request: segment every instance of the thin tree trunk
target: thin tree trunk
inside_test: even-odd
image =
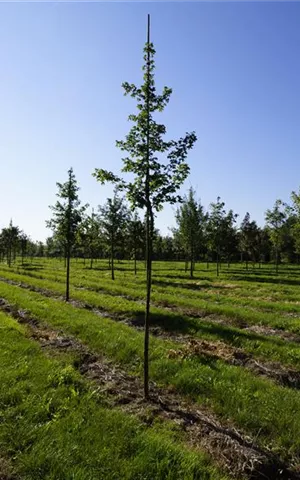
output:
[[[134,273],[136,276],[137,272],[137,265],[136,250],[136,242],[134,245]]]
[[[70,269],[70,247],[68,246],[67,250],[66,267],[66,300],[68,303],[69,299],[69,287]]]
[[[111,277],[113,281],[115,279],[114,270],[114,237],[112,233],[111,244]]]
[[[150,172],[149,168],[150,158],[150,108],[149,104],[150,86],[149,84],[150,80],[150,52],[148,47],[147,62],[147,137],[147,146],[146,169],[145,187],[146,201],[146,264],[146,298],[145,321],[144,352],[144,395],[147,400],[149,397],[149,334],[150,312],[151,288],[151,270],[152,266],[151,262],[152,258],[153,218],[150,201],[150,178],[149,180]],[[148,13],[147,44],[149,48],[150,42],[150,16]]]
[[[217,276],[219,276],[219,253],[217,250]]]
[[[8,249],[7,259],[8,263],[8,266],[11,267],[11,248],[10,245]]]
[[[194,267],[193,262],[193,252],[192,252],[190,260],[190,277],[193,278],[193,265]]]

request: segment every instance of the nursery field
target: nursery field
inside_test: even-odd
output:
[[[196,264],[193,280],[180,262],[153,262],[150,350],[150,384],[151,398],[147,403],[143,398],[143,325],[145,294],[145,264],[140,262],[135,276],[132,261],[116,262],[114,282],[106,260],[95,261],[91,270],[89,262],[74,259],[71,263],[70,302],[64,302],[65,282],[64,262],[56,259],[35,259],[22,263],[18,261],[10,267],[0,262],[0,479],[96,480],[101,479],[206,479],[300,479],[300,267],[281,265],[277,276],[273,266],[223,265],[217,277],[214,265]]]

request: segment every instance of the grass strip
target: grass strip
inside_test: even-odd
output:
[[[233,327],[212,322],[207,319],[197,319],[188,317],[176,312],[169,311],[165,309],[156,307],[152,307],[151,312],[151,320],[153,324],[157,325],[170,332],[180,332],[184,334],[191,334],[202,339],[211,340],[221,340],[237,348],[241,348],[254,357],[279,362],[286,366],[291,367],[298,368],[300,363],[300,348],[299,344],[291,342],[287,342],[283,339],[265,336]],[[142,320],[144,313],[144,306],[132,300],[99,292],[94,292],[81,290],[71,287],[70,293],[72,298],[82,302],[107,311],[111,314],[123,315],[133,320]],[[10,272],[1,272],[2,276],[13,281],[23,281],[28,285],[46,289],[55,294],[64,295],[64,286],[62,283],[50,281],[45,279],[36,279],[31,277]]]
[[[300,440],[300,393],[278,386],[267,380],[259,378],[242,368],[226,365],[221,361],[199,357],[182,359],[169,358],[169,348],[176,348],[176,344],[152,337],[151,342],[151,377],[162,385],[171,386],[180,393],[190,397],[200,404],[211,407],[224,419],[231,419],[236,425],[252,434],[261,445],[270,447],[284,460],[294,459],[299,462]],[[142,374],[143,344],[143,334],[123,324],[119,324],[107,318],[100,318],[91,312],[78,309],[72,306],[17,287],[0,283],[0,294],[10,303],[30,311],[36,318],[77,337],[92,349],[107,356],[137,374]]]
[[[188,450],[179,439],[179,431],[173,430],[167,425],[163,426],[144,427],[136,418],[108,405],[105,400],[95,396],[93,391],[74,369],[69,354],[64,360],[45,356],[37,344],[25,337],[27,331],[7,315],[0,312],[0,379],[1,383],[0,396],[0,451],[5,452],[12,460],[15,473],[24,479],[59,480],[138,479],[161,480],[166,479],[203,480],[226,480],[226,476],[213,466],[207,456],[199,451]]]

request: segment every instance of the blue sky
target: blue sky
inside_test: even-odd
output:
[[[81,189],[81,199],[94,207],[104,202],[112,188],[100,186],[91,175],[96,166],[119,172],[121,165],[121,153],[115,146],[115,139],[123,139],[130,126],[126,117],[135,110],[134,100],[123,96],[121,85],[123,81],[141,83],[142,50],[146,35],[146,14],[151,13],[152,37],[156,50],[156,78],[158,87],[167,85],[173,88],[172,100],[160,119],[167,125],[169,138],[176,138],[191,130],[196,130],[198,142],[189,156],[191,174],[182,191],[193,185],[205,207],[218,196],[242,218],[247,211],[262,225],[265,210],[273,205],[277,197],[289,202],[290,191],[300,188],[300,72],[299,56],[300,34],[300,3],[252,2],[124,3],[0,3],[0,61],[1,67],[0,108],[0,150],[1,166],[0,189],[0,228],[7,225],[10,218],[34,239],[42,240],[51,233],[45,226],[45,220],[51,217],[48,206],[56,202],[56,181],[66,181],[68,167],[73,166]],[[167,207],[157,218],[157,225],[164,234],[173,223],[173,207]]]

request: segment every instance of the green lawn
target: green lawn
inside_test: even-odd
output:
[[[238,428],[264,449],[269,449],[283,461],[294,466],[300,463],[300,391],[278,385],[275,381],[261,377],[241,366],[233,366],[223,360],[200,352],[184,357],[176,354],[183,347],[171,335],[180,336],[183,343],[186,335],[215,343],[220,341],[232,347],[237,347],[255,359],[299,371],[300,359],[300,344],[295,336],[285,340],[281,333],[300,334],[300,268],[282,266],[279,275],[275,274],[273,266],[249,267],[248,271],[240,265],[222,266],[219,278],[211,265],[208,270],[204,264],[196,265],[195,277],[190,279],[182,263],[154,262],[151,325],[170,335],[150,335],[150,378],[163,388],[170,389],[181,399],[189,399],[198,404],[198,408],[211,411],[223,424]],[[0,263],[0,296],[19,309],[24,309],[41,322],[75,337],[90,349],[125,369],[130,374],[142,377],[143,347],[143,332],[132,324],[143,324],[145,273],[143,263],[138,264],[138,276],[134,276],[131,262],[117,262],[116,281],[112,282],[106,261],[97,261],[92,270],[80,260],[73,260],[71,267],[71,298],[81,304],[67,304],[63,301],[65,270],[62,261],[41,259],[25,265],[14,265],[11,269]],[[160,472],[151,476],[131,476],[130,467],[124,478],[176,478],[176,474],[166,477]],[[37,292],[7,283],[4,279],[22,283],[23,287],[39,288],[45,291]],[[201,469],[207,473],[202,478],[220,478],[216,472],[210,477],[210,466],[205,464]],[[187,470],[185,475],[177,478],[199,478]],[[78,477],[34,477],[39,478],[89,478],[80,473]],[[86,304],[97,309],[100,313],[82,308]],[[172,448],[178,449],[177,439],[171,438]],[[199,462],[193,451],[184,454]],[[251,330],[247,326],[260,328],[260,334]],[[109,473],[107,478],[118,478]],[[272,335],[267,334],[273,328]],[[151,435],[148,431],[144,435]]]

